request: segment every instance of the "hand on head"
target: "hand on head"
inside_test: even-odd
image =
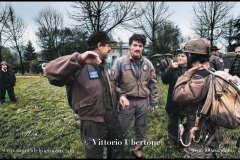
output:
[[[102,62],[98,54],[92,51],[87,51],[83,53],[82,56],[82,60],[83,60],[85,64],[98,64],[102,63]]]
[[[196,64],[196,65],[189,69],[188,72],[192,74],[191,75],[195,73],[197,70],[203,69],[202,66],[203,68],[202,64]]]
[[[178,64],[179,65],[177,62],[173,62],[170,66],[172,67],[170,68],[178,68]]]

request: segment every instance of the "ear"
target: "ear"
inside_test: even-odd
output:
[[[99,50],[102,45],[102,43],[100,41],[97,45],[97,46]]]

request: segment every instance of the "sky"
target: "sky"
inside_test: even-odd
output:
[[[31,40],[33,44],[36,51],[39,51],[41,48],[38,47],[37,42],[37,38],[35,35],[36,30],[37,32],[36,22],[35,24],[34,20],[38,15],[41,10],[45,8],[50,7],[59,11],[64,17],[64,22],[66,26],[70,26],[75,22],[69,18],[66,10],[68,10],[72,9],[71,5],[75,3],[74,2],[68,1],[69,2],[59,1],[42,1],[44,2],[38,1],[30,1],[26,2],[22,1],[15,2],[9,1],[10,2],[4,1],[6,2],[0,2],[0,4],[3,3],[11,3],[17,15],[23,18],[24,21],[27,25],[27,29],[25,33],[28,38],[27,39]],[[193,5],[197,3],[198,2],[180,1],[181,2],[174,1],[169,1],[164,3],[169,6],[169,13],[173,13],[172,14],[169,18],[169,20],[173,21],[176,26],[177,24],[180,29],[183,36],[184,37],[194,37],[194,32],[190,29],[191,25],[190,24],[192,20],[193,16]],[[117,29],[114,35],[113,35],[116,40],[120,39],[124,42],[128,42],[129,37],[133,34],[133,33],[124,29]],[[240,2],[236,1],[236,5],[232,8],[231,13],[234,17],[235,18],[240,15]],[[217,46],[220,48],[223,46],[219,45]]]

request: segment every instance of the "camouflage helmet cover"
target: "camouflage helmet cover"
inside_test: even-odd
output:
[[[184,53],[185,52],[197,54],[201,54],[204,55],[209,54],[210,44],[208,40],[204,38],[193,38],[195,39],[191,39],[187,42],[185,44],[183,48]]]

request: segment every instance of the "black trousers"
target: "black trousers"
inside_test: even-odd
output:
[[[0,87],[0,101],[3,103],[5,103],[5,99],[6,91],[7,91],[9,97],[12,102],[16,102],[16,99],[14,91],[14,86],[4,86]]]
[[[81,120],[81,124],[80,128],[81,132],[81,138],[85,146],[86,158],[92,158],[103,159],[104,147],[105,145],[107,149],[107,158],[110,159],[119,159],[123,158],[123,139],[121,127],[118,120],[114,118],[113,120],[112,118],[112,122],[97,122],[85,120]]]
[[[169,139],[173,141],[175,143],[173,144],[178,144],[178,130],[179,118],[179,114],[178,112],[170,113],[169,112],[167,113],[168,117],[168,123],[167,127],[168,131],[168,135]]]

